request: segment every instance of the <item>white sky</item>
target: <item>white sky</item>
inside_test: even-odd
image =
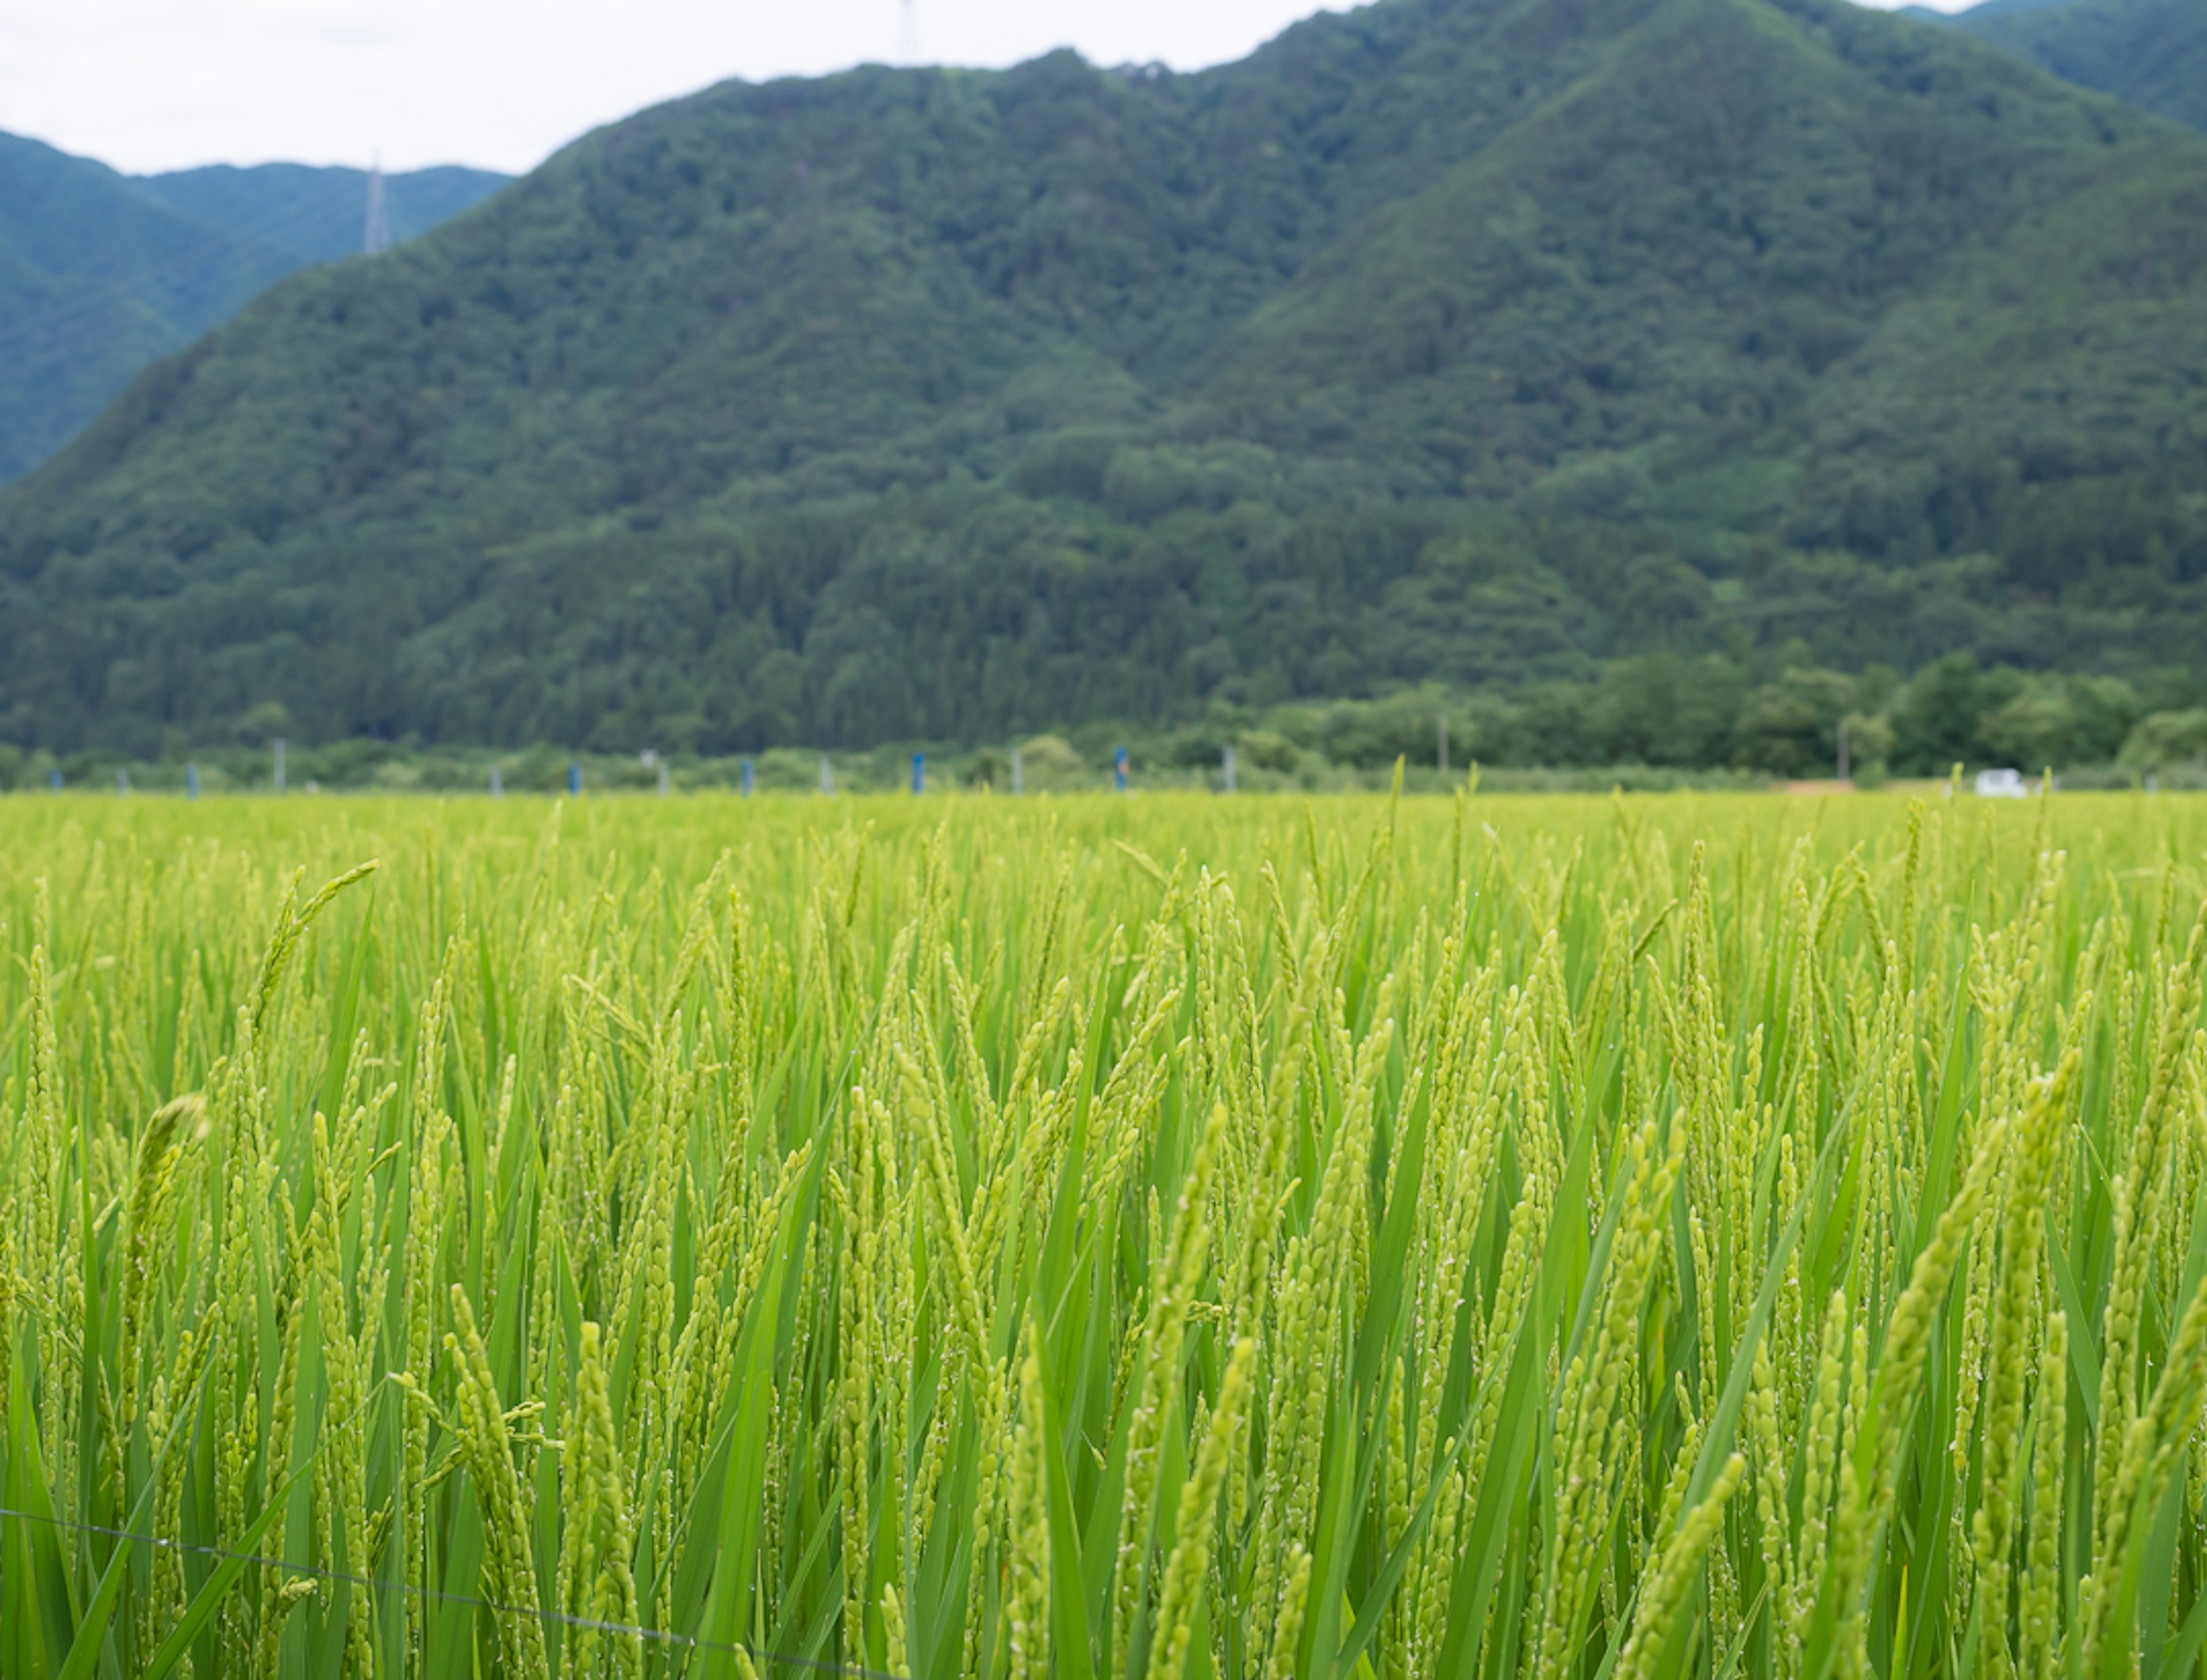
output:
[[[0,127],[140,173],[215,162],[365,163],[379,151],[387,169],[458,162],[520,172],[588,129],[727,77],[816,74],[864,62],[902,62],[905,29],[897,0],[0,0]],[[1100,64],[1161,60],[1184,70],[1240,57],[1315,7],[1313,0],[912,0],[919,59],[994,67],[1070,45]],[[1955,10],[1969,0],[1929,0]]]

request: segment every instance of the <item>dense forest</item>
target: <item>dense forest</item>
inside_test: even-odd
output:
[[[1209,753],[1220,729],[1430,732],[1440,706],[1488,762],[1748,762],[1805,774],[1851,715],[1908,767],[2006,756],[2011,726],[2060,762],[2112,759],[2144,720],[2190,710],[2207,598],[2207,137],[2055,80],[1961,33],[1821,0],[1385,0],[1301,24],[1244,62],[1199,75],[1097,69],[1063,53],[1004,73],[867,69],[818,81],[722,86],[587,137],[475,212],[389,255],[301,274],[144,378],[75,445],[0,499],[0,734],[25,752],[165,756],[287,728],[296,739],[729,753],[1117,729]]]
[[[368,176],[360,170],[277,164],[246,169],[218,166],[135,177],[28,139],[0,133],[0,482],[28,471],[79,433],[153,360],[182,349],[277,281],[307,266],[337,260],[362,249]],[[505,176],[467,168],[437,168],[387,176],[385,194],[393,239],[410,239],[475,204],[505,182]]]
[[[1949,15],[1913,8],[1909,15],[1953,25],[2010,50],[2058,77],[2116,96],[2199,129],[2207,129],[2207,9],[2196,0],[1987,0],[1966,11]]]

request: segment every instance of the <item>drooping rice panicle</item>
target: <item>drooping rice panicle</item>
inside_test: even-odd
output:
[[[789,1674],[809,1664],[896,1675],[1129,1679],[1781,1680],[2125,1673],[2174,1649],[2207,1587],[2207,1334],[2199,881],[2207,805],[2066,794],[2018,811],[1957,803],[1503,799],[572,803],[0,801],[0,1680],[144,1671],[164,1650],[201,1680]]]

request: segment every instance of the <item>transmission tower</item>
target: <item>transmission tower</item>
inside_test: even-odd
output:
[[[901,0],[901,19],[900,47],[902,62],[907,66],[916,65],[919,62],[915,0]]]
[[[363,253],[372,257],[389,250],[392,242],[386,200],[386,184],[378,154],[368,175],[363,242]]]

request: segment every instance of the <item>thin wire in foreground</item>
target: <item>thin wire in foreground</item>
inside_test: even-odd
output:
[[[778,1654],[739,1643],[729,1643],[660,1629],[568,1615],[559,1611],[502,1604],[475,1596],[230,1550],[0,1506],[0,1520],[14,1519],[209,1557],[270,1568],[295,1575],[374,1589],[390,1590],[487,1611],[493,1614],[527,1617],[577,1630],[633,1636],[697,1651],[744,1654],[753,1661],[822,1674],[856,1677],[858,1680],[905,1680],[888,1671],[821,1659]]]

